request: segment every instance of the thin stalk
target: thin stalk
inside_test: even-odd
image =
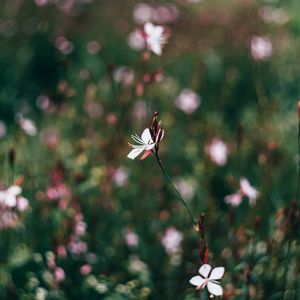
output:
[[[300,201],[300,121],[298,117],[298,143],[297,160],[297,182],[296,199],[299,203]]]
[[[198,223],[194,217],[191,210],[184,199],[183,198],[175,186],[172,180],[164,168],[160,159],[157,153],[155,153],[155,156],[157,160],[158,164],[162,171],[165,177],[171,186],[174,192],[177,196],[183,205],[186,209],[194,225],[198,226]]]

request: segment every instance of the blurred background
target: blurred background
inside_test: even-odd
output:
[[[196,217],[205,212],[205,231],[209,252],[209,263],[213,266],[224,266],[226,271],[221,283],[225,299],[300,299],[299,200],[296,195],[297,177],[297,140],[298,132],[297,103],[300,87],[300,17],[300,2],[296,0],[226,0],[129,1],[119,0],[1,0],[0,19],[0,159],[0,299],[42,300],[47,299],[111,299],[210,299],[206,290],[196,291],[189,281],[198,271],[201,262],[198,255],[199,235],[194,229],[189,216],[166,181],[153,155],[142,161],[128,159],[130,136],[136,132],[139,136],[150,124],[154,111],[158,111],[166,134],[160,145],[160,158]],[[146,21],[161,26],[169,37],[160,57],[146,48],[137,36]]]

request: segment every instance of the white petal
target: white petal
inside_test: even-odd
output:
[[[155,147],[155,143],[148,145],[145,147],[145,150],[150,150],[154,148]]]
[[[151,144],[155,143],[153,142],[149,128],[146,128],[143,132],[141,136],[142,141],[146,144]]]
[[[160,43],[156,42],[151,42],[153,43],[149,44],[150,49],[154,52],[152,53],[154,53],[159,56],[162,54],[162,49]]]
[[[144,30],[146,34],[151,35],[153,30],[154,30],[154,26],[153,24],[148,22],[148,24],[147,22],[144,26]]]
[[[224,274],[225,270],[225,268],[223,267],[216,267],[218,268],[214,268],[211,273],[209,277],[210,280],[216,280],[221,279]]]
[[[215,296],[221,296],[223,294],[223,290],[221,286],[219,284],[212,282],[208,282],[207,284],[207,288],[210,294],[211,294]]]
[[[205,264],[201,266],[199,270],[199,274],[203,276],[204,278],[208,278],[208,276],[211,270],[211,266],[207,264]]]
[[[202,285],[203,285],[204,281],[205,281],[202,277],[198,275],[199,276],[195,276],[190,279],[189,283],[198,287]]]
[[[145,150],[144,146],[143,148],[139,148],[131,150],[129,154],[128,153],[127,157],[133,160],[134,159]]]
[[[6,192],[2,191],[0,191],[0,201],[4,201],[5,200]]]
[[[14,185],[10,187],[9,187],[7,191],[9,194],[16,196],[20,194],[21,194],[22,190],[20,186]]]
[[[4,201],[4,202],[7,206],[12,207],[16,206],[17,203],[16,198],[14,195],[8,194]]]

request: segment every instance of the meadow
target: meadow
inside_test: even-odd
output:
[[[158,299],[291,300],[300,300],[300,132],[300,73],[299,69],[300,57],[300,3],[296,0],[188,0],[142,1],[132,0],[1,0],[0,16],[0,300],[94,300]]]

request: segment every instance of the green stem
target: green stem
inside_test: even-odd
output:
[[[191,210],[184,199],[183,199],[181,195],[175,186],[172,180],[164,168],[159,157],[157,153],[155,153],[155,156],[160,167],[165,177],[170,184],[174,192],[177,196],[183,205],[186,209],[193,223],[193,224],[197,226],[198,224],[197,220],[194,217]]]
[[[297,182],[296,199],[299,203],[300,201],[300,120],[298,120],[298,143],[297,160]]]

